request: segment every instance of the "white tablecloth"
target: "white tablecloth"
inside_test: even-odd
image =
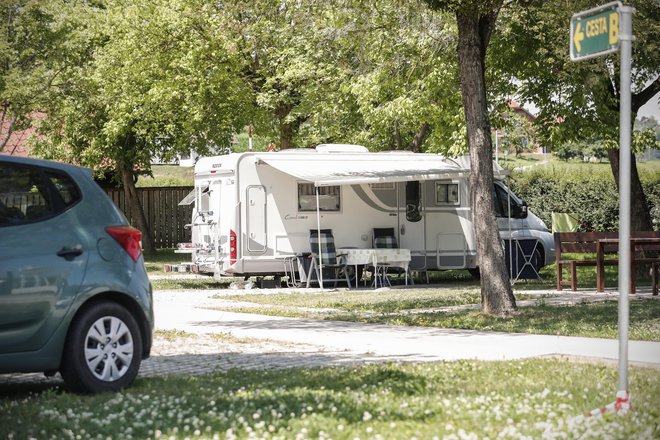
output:
[[[366,249],[344,248],[337,249],[337,256],[342,255],[346,265],[352,265],[356,266],[356,274],[358,265],[373,265],[375,269],[380,266],[385,269],[381,274],[374,277],[374,287],[378,286],[378,279],[381,283],[381,288],[384,282],[389,286],[389,281],[386,276],[386,268],[395,267],[403,269],[405,273],[405,283],[408,284],[408,269],[411,258],[411,253],[409,249],[389,248],[370,248]]]
[[[407,271],[411,258],[411,253],[409,249],[374,248],[364,249],[342,248],[337,250],[337,255],[344,255],[345,261],[347,265],[355,265],[374,264],[374,257],[376,264],[386,264],[391,267],[399,267]]]

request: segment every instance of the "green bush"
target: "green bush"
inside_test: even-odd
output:
[[[619,203],[618,190],[611,172],[605,168],[588,166],[565,168],[566,167],[537,168],[530,171],[515,172],[508,180],[508,184],[517,195],[527,201],[532,211],[537,215],[549,226],[551,225],[551,212],[575,213],[582,224],[581,230],[618,231],[618,213]],[[645,193],[647,197],[655,230],[660,227],[660,174],[652,172],[640,173]]]

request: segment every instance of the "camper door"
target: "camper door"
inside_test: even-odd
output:
[[[425,185],[419,181],[408,181],[399,184],[399,227],[400,247],[411,250],[412,259],[411,268],[413,270],[426,268],[426,218],[424,208],[424,189]]]
[[[265,252],[267,248],[266,197],[266,191],[264,186],[258,185],[247,186],[247,240],[247,252],[260,254]]]

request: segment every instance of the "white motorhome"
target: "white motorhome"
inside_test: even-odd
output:
[[[372,248],[373,228],[394,228],[399,247],[411,250],[411,270],[476,269],[476,244],[468,189],[469,158],[448,159],[440,155],[405,152],[369,152],[365,147],[354,145],[325,144],[312,149],[299,149],[276,152],[245,152],[199,159],[195,167],[195,189],[186,199],[194,204],[192,223],[192,263],[201,272],[228,276],[283,275],[285,258],[310,251],[310,229],[332,229],[336,247]],[[538,240],[534,264],[538,267],[554,262],[554,242],[546,225],[527,208],[525,203],[509,191],[503,183],[503,169],[494,164],[497,219],[502,238],[534,238]]]

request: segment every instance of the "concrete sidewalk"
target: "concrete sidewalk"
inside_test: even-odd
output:
[[[431,361],[464,359],[497,360],[518,359],[541,356],[563,356],[617,362],[619,341],[606,339],[505,333],[416,327],[405,327],[295,318],[289,318],[211,310],[207,308],[220,301],[210,298],[210,292],[155,292],[156,330],[180,330],[195,334],[225,333],[238,337],[261,339],[318,347],[319,352],[325,351],[343,353],[353,359],[361,359],[365,361],[387,360],[398,361]],[[660,368],[660,342],[629,341],[629,363],[652,366]]]

